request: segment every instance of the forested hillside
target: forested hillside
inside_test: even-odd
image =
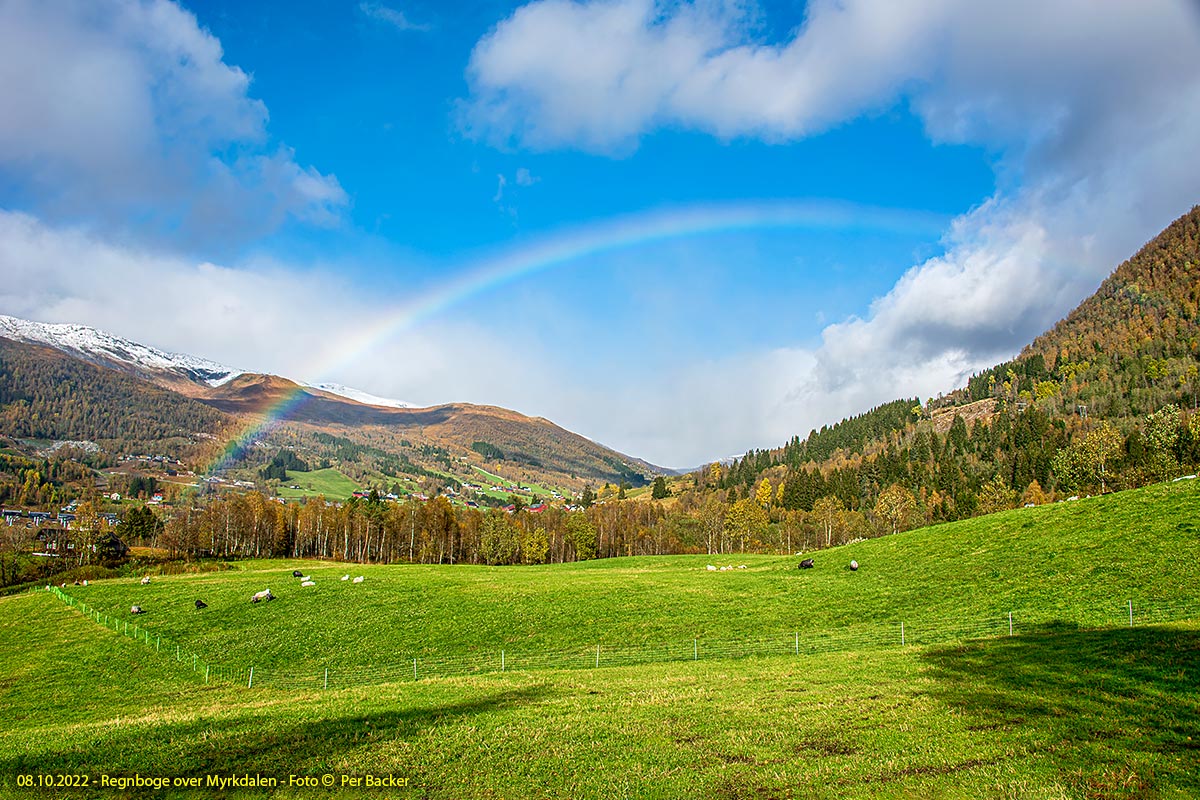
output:
[[[897,488],[883,505],[900,504],[914,521],[952,520],[1053,496],[1140,485],[1200,465],[1200,319],[1200,210],[1199,206],[1176,221],[1120,267],[1070,315],[1025,348],[1017,358],[971,377],[967,386],[924,404],[914,400],[896,400],[773,450],[751,453],[726,468],[715,467],[694,476],[697,487],[726,491],[730,498],[765,496],[764,481],[770,484],[775,506],[783,510],[811,511],[819,499],[829,497],[844,510],[874,511],[887,487]]]
[[[217,435],[231,420],[225,413],[111,369],[98,367],[50,348],[0,338],[0,430],[9,437],[62,440],[91,440],[104,443],[116,453],[153,446],[153,452],[184,449],[195,434]]]

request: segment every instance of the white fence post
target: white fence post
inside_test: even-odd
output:
[[[251,665],[249,672],[248,688],[252,688],[253,682],[254,667]]]
[[[904,623],[902,620],[901,626],[901,630],[902,646],[906,645],[905,644],[905,632]]]
[[[1011,610],[1008,614],[1009,632],[1009,636],[1012,637],[1013,635],[1013,627],[1012,614]]]
[[[1129,623],[1130,627],[1133,627],[1133,616],[1132,601],[1130,600],[1128,601],[1129,615]]]

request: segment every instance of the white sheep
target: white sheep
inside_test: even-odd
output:
[[[364,578],[364,576],[357,576],[353,579],[352,583],[357,584],[363,582]]]
[[[301,583],[302,588],[303,587],[310,587],[315,586],[315,582],[310,580],[306,580]]]
[[[149,575],[145,576],[141,579],[141,584],[144,585],[148,585],[151,581],[151,579]]]
[[[350,579],[350,576],[347,574],[342,576],[340,580],[342,581],[346,581]]]

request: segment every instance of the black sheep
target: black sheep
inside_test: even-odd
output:
[[[195,608],[198,610],[208,607],[206,606],[208,605],[201,600],[197,599],[195,602]]]
[[[806,569],[814,567],[814,561],[811,557],[802,561],[799,565],[798,569]]]
[[[302,572],[298,570],[294,570],[292,574],[293,577],[299,578],[303,577],[303,572]]]

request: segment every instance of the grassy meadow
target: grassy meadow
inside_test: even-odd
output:
[[[305,472],[287,471],[287,480],[282,483],[278,490],[278,496],[288,499],[322,496],[332,500],[349,498],[353,492],[361,490],[361,486],[335,468],[328,468]],[[293,485],[300,488],[293,489]]]
[[[247,562],[223,572],[105,581],[67,591],[107,617],[128,621],[210,663],[314,676],[307,685],[205,681],[189,660],[113,632],[45,592],[0,599],[0,794],[119,798],[118,789],[21,789],[17,776],[63,774],[189,777],[248,772],[281,777],[281,787],[220,794],[173,788],[135,796],[326,796],[310,788],[286,786],[290,775],[406,776],[405,788],[331,790],[329,797],[1000,797],[1059,798],[1192,797],[1200,795],[1200,587],[1200,490],[1189,481],[913,531],[814,554],[816,569],[797,571],[798,557],[752,556],[641,558],[516,568],[345,565],[307,562]],[[409,674],[389,667],[466,655],[493,665],[463,674]],[[323,689],[315,678],[326,670],[378,675],[371,685]],[[782,642],[773,654],[731,659],[715,642]],[[251,606],[248,595],[266,587],[280,599]],[[563,669],[534,657],[548,652],[568,657]],[[317,585],[302,589],[290,570],[302,569]],[[818,653],[807,646],[824,635],[833,645]],[[748,568],[709,573],[707,563]],[[365,576],[361,585],[338,580],[344,574]],[[1133,601],[1136,627],[1128,627],[1128,601]],[[599,645],[601,669],[588,661]],[[128,618],[133,602],[148,613]]]

